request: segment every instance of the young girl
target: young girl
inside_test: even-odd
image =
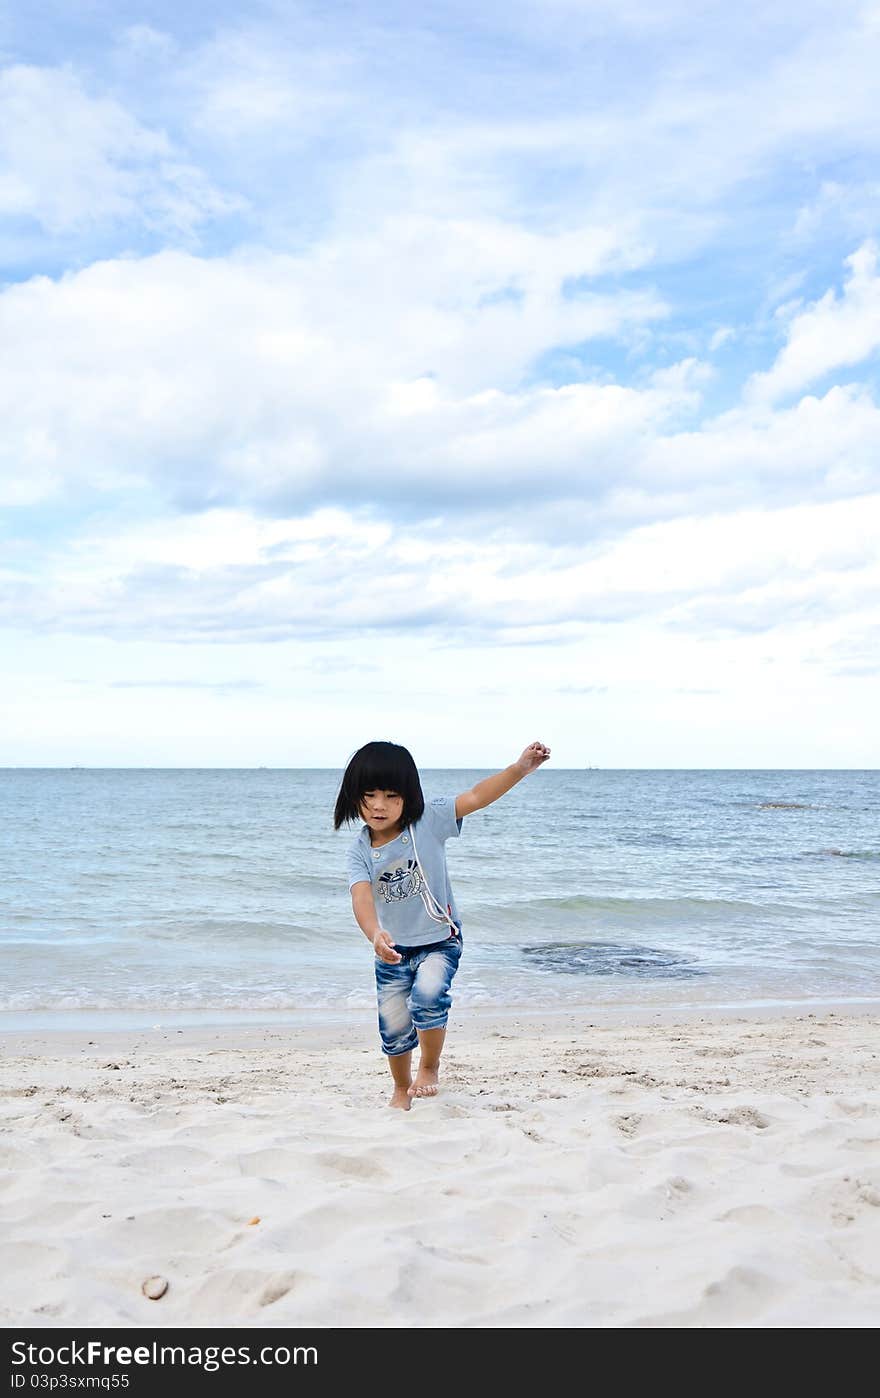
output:
[[[380,1035],[395,1086],[389,1106],[409,1110],[413,1098],[431,1097],[438,1092],[439,1067],[451,997],[449,991],[462,953],[462,930],[447,872],[445,846],[447,839],[460,834],[463,817],[490,805],[549,758],[551,752],[542,742],[532,742],[509,768],[481,780],[465,793],[436,797],[426,805],[415,763],[407,749],[391,742],[371,742],[356,752],[345,770],[335,807],[334,828],[361,819],[365,824],[348,851],[348,874],[355,920],[374,947]],[[421,1062],[414,1082],[411,1070],[412,1050],[419,1044]]]

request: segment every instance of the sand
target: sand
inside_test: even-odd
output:
[[[333,1028],[223,1027],[3,1035],[0,1071],[0,1219],[8,1285],[0,1298],[0,1322],[6,1326],[454,1327],[861,1327],[880,1322],[880,1016],[839,1011],[682,1019],[656,1014],[647,1021],[464,1017],[451,1027],[442,1094],[402,1114],[385,1108],[390,1080],[366,1015]],[[170,1283],[159,1301],[142,1295],[143,1280],[158,1274]]]

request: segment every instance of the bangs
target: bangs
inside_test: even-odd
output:
[[[409,775],[407,764],[394,754],[377,753],[366,756],[356,772],[357,789],[352,792],[359,801],[367,791],[376,790],[393,791],[402,797],[405,793]],[[391,745],[375,745],[385,747]]]

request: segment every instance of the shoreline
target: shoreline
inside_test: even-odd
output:
[[[104,1025],[89,1011],[70,1012],[70,1020],[85,1019],[85,1023],[4,1027],[0,1020],[0,1056],[80,1053],[95,1045],[118,1049],[137,1041],[140,1047],[158,1051],[164,1046],[196,1047],[200,1044],[221,1042],[231,1050],[243,1051],[254,1046],[254,1040],[284,1040],[292,1048],[325,1047],[343,1044],[353,1048],[373,1048],[380,1053],[374,1009],[356,1008],[334,1015],[323,1010],[282,1013],[270,1018],[263,1012],[207,1012],[203,1021],[193,1023],[190,1012],[172,1012],[155,1021],[150,1013],[143,1023],[119,1023],[125,1016],[110,1012]],[[604,1027],[691,1026],[702,1023],[741,1023],[813,1019],[817,1017],[860,1018],[880,1017],[880,999],[831,999],[821,1000],[710,1005],[596,1005],[565,1010],[474,1008],[450,1012],[449,1037],[471,1043],[496,1032],[520,1031],[526,1037],[543,1037]]]

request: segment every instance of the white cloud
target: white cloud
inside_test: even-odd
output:
[[[122,31],[117,42],[118,50],[133,56],[166,59],[176,50],[176,44],[171,35],[145,23],[127,25]]]
[[[521,540],[513,550],[503,528],[469,540],[441,526],[414,531],[340,511],[320,511],[306,518],[269,521],[240,510],[217,510],[188,518],[91,532],[50,560],[42,583],[9,569],[2,614],[6,624],[46,630],[178,641],[248,642],[353,638],[375,631],[494,640],[575,639],[591,626],[644,624],[690,634],[770,632],[808,620],[870,618],[880,595],[880,570],[874,542],[880,529],[880,493],[845,501],[683,518],[634,528],[615,541],[554,548]]]
[[[807,396],[789,408],[772,410],[751,405],[735,408],[702,423],[698,429],[659,436],[646,445],[642,461],[642,485],[645,489],[664,481],[668,488],[688,486],[706,506],[758,500],[771,504],[817,496],[826,499],[869,491],[877,486],[880,445],[880,409],[866,389],[833,387],[821,398]]]
[[[880,411],[867,390],[836,387],[782,410],[758,401],[700,421],[701,395],[714,370],[692,357],[650,374],[639,389],[612,383],[522,386],[530,366],[548,347],[593,336],[620,336],[662,314],[663,306],[646,294],[571,295],[568,288],[575,271],[603,254],[585,240],[519,234],[495,225],[420,222],[357,244],[345,239],[298,258],[263,253],[208,259],[177,253],[105,262],[55,280],[36,278],[0,293],[0,409],[4,424],[0,455],[10,504],[63,494],[144,490],[193,511],[215,504],[254,505],[285,517],[323,505],[362,509],[373,519],[447,519],[459,538],[502,522],[510,537],[589,540],[654,519],[747,506],[758,496],[768,505],[865,494],[877,486]],[[864,257],[848,283],[849,303],[818,303],[864,324],[876,281]],[[791,344],[813,312],[794,316]],[[437,251],[419,276],[424,245]],[[510,286],[519,289],[514,299],[491,295]]]
[[[357,100],[352,81],[358,66],[355,56],[338,44],[323,48],[315,44],[279,44],[277,35],[268,36],[246,22],[242,28],[221,28],[191,56],[181,71],[181,86],[185,88],[191,122],[198,134],[222,142],[247,143],[280,135],[286,145],[321,136]]]
[[[604,84],[601,73],[584,82],[584,59],[598,12],[603,33],[611,22],[605,9],[575,6],[552,31],[553,83],[525,113],[516,103],[494,110],[491,102],[477,102],[466,116],[452,100],[438,120],[396,111],[385,127],[398,131],[392,143],[370,151],[346,179],[342,208],[351,224],[371,222],[379,209],[435,211],[452,207],[486,213],[526,208],[533,227],[602,223],[626,232],[627,241],[655,259],[678,258],[721,237],[738,240],[737,221],[753,221],[755,196],[740,213],[735,204],[738,190],[764,188],[769,217],[791,170],[859,153],[875,159],[880,143],[876,74],[880,61],[880,35],[869,7],[853,4],[804,14],[802,6],[775,20],[763,5],[747,6],[748,19],[722,6],[708,6],[713,17],[694,43],[692,10],[687,21],[687,42],[679,51],[672,36],[651,63],[642,51],[625,49]],[[625,29],[643,34],[651,23],[649,6],[635,5]],[[529,33],[547,43],[545,6]],[[675,25],[666,5],[653,16],[667,31]],[[360,95],[368,112],[369,89]]]
[[[823,180],[818,191],[812,199],[798,210],[793,229],[793,239],[806,242],[828,232],[840,231],[853,240],[869,236],[880,224],[880,182],[873,180],[856,180],[846,183],[836,180]]]
[[[8,287],[0,296],[0,385],[5,473],[18,493],[21,477],[105,490],[151,482],[190,504],[233,498],[311,502],[323,498],[401,498],[407,485],[415,507],[421,494],[474,485],[476,466],[496,476],[507,470],[547,472],[552,450],[565,448],[564,471],[581,441],[607,442],[647,417],[672,411],[681,391],[602,389],[500,391],[495,385],[518,384],[536,356],[551,345],[623,333],[629,325],[663,314],[661,304],[646,294],[569,296],[563,286],[569,274],[589,266],[595,250],[572,239],[506,236],[505,229],[426,225],[355,245],[325,246],[311,258],[264,254],[204,260],[180,253],[100,263],[55,282],[43,277]],[[486,300],[487,290],[515,283],[523,289],[516,302]],[[419,265],[430,240],[439,253],[420,280]],[[434,397],[411,387],[428,376],[438,385]],[[491,433],[502,435],[493,460]]]
[[[861,363],[880,346],[880,277],[877,272],[878,250],[875,242],[867,241],[845,261],[849,271],[841,297],[832,288],[815,303],[793,315],[788,326],[787,341],[770,371],[752,376],[748,390],[753,401],[771,403],[796,393],[831,371]]]
[[[677,394],[690,395],[694,407],[699,407],[701,386],[710,381],[716,375],[713,366],[694,357],[687,357],[679,362],[653,371],[650,378],[651,386],[662,391],[671,390]]]
[[[135,222],[171,236],[189,237],[203,220],[237,207],[238,201],[220,193],[200,170],[188,162],[165,133],[142,125],[114,98],[90,95],[73,69],[15,65],[0,70],[0,214],[33,218],[52,234],[91,230],[106,224]]]

